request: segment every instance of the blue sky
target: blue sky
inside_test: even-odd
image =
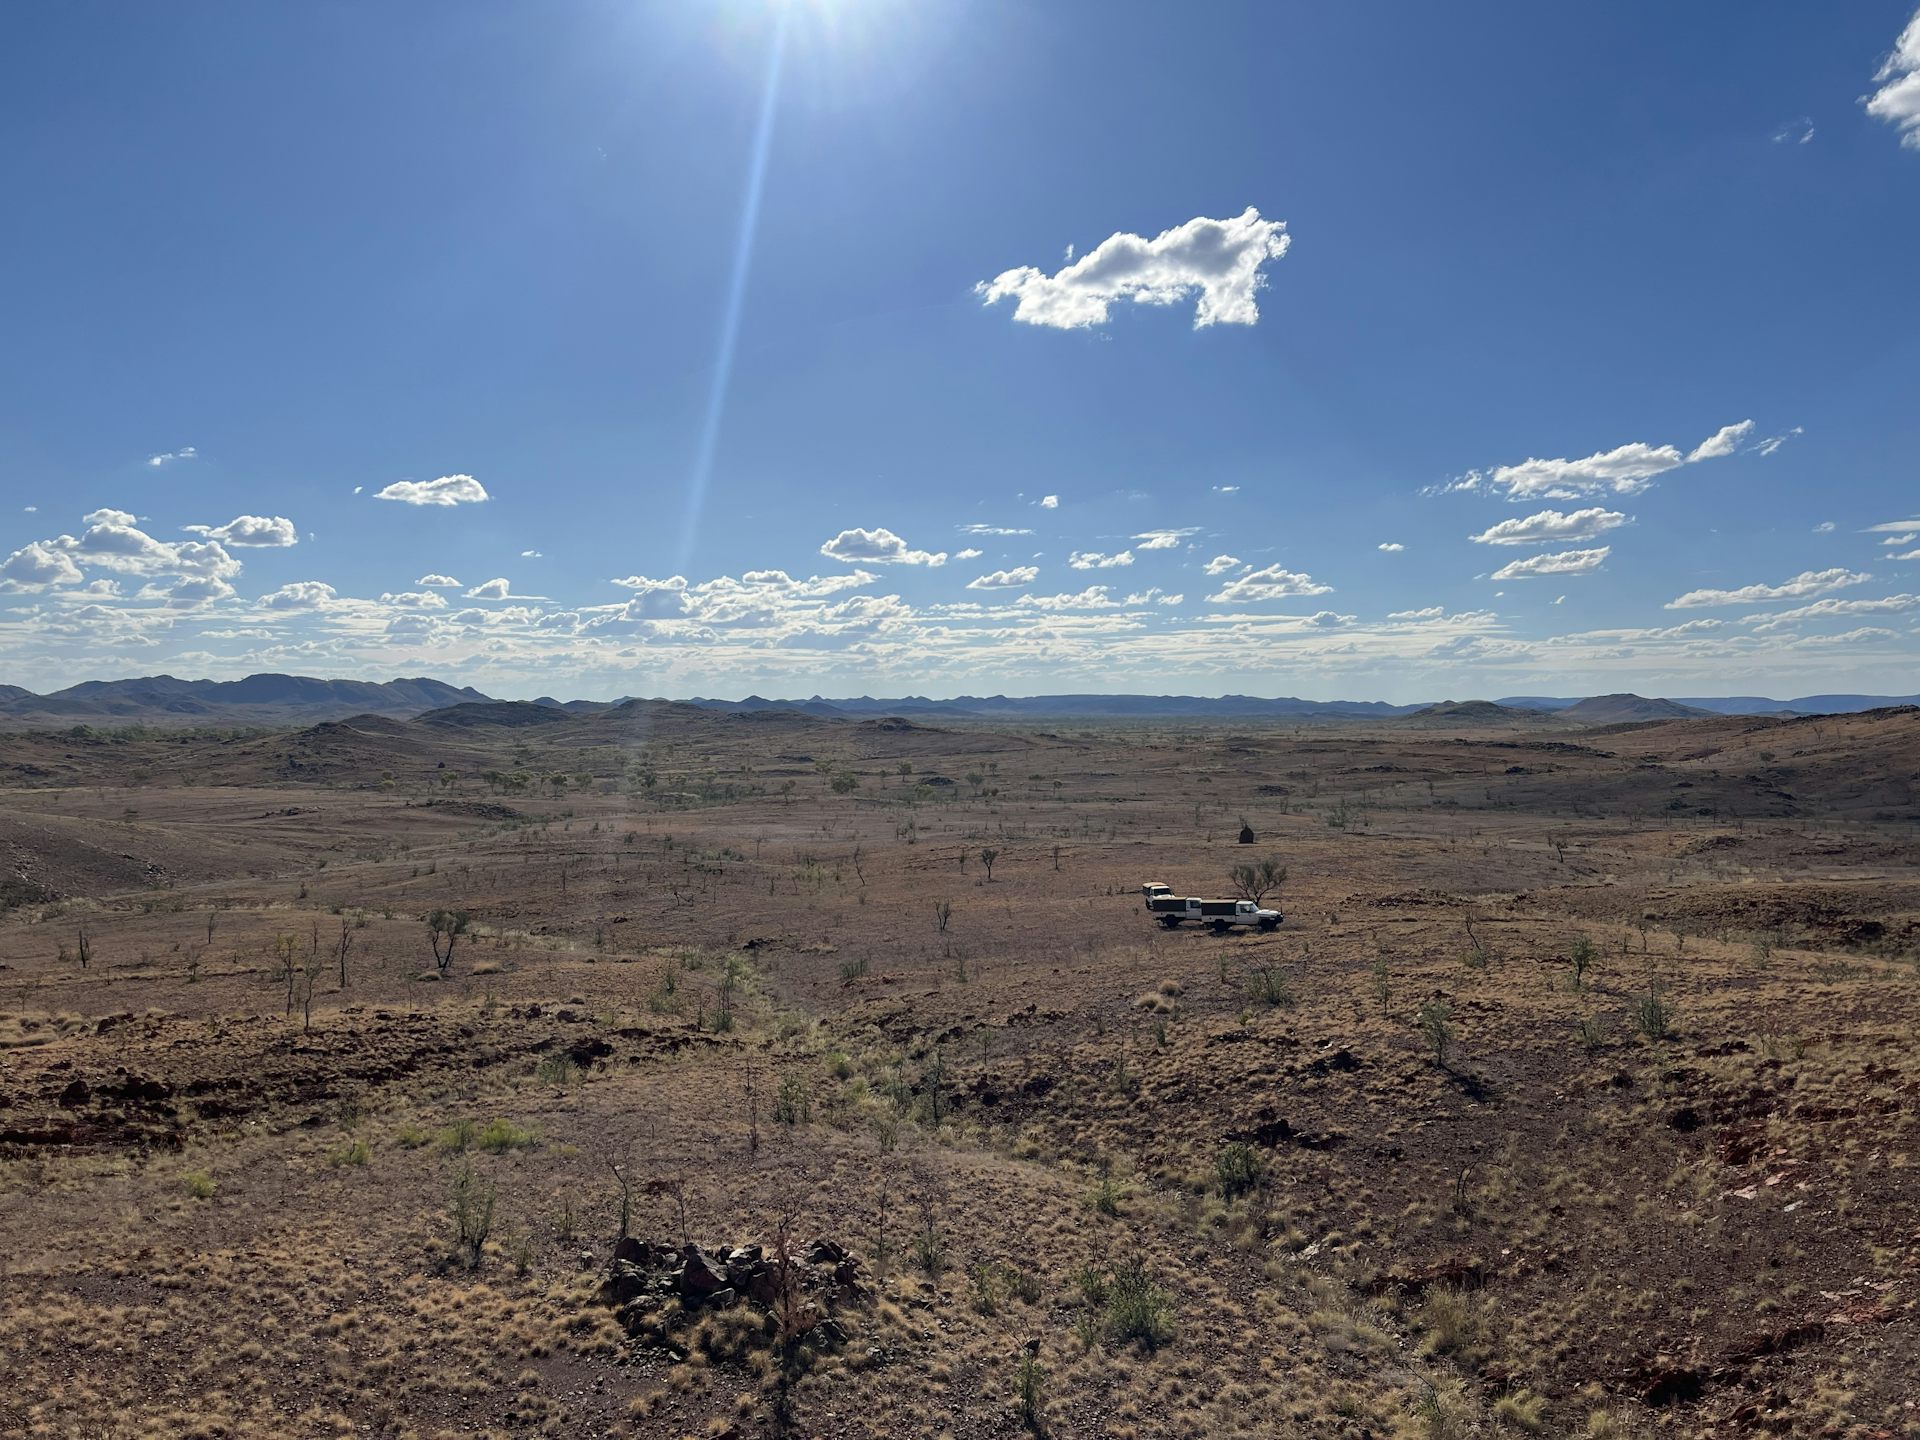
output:
[[[1135,690],[1409,699],[1518,693],[1912,691],[1920,652],[1920,344],[1912,276],[1920,216],[1920,18],[1902,4],[1186,6],[883,0],[268,5],[26,6],[0,52],[0,287],[0,680],[42,688],[131,673],[435,674],[504,695],[958,693]]]

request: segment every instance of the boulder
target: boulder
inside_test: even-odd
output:
[[[674,1290],[685,1299],[696,1303],[704,1301],[721,1291],[730,1289],[727,1274],[698,1246],[688,1245],[681,1251],[682,1263],[672,1276]]]

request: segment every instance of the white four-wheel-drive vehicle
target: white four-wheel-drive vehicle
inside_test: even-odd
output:
[[[1174,896],[1168,886],[1155,882],[1141,886],[1146,908],[1165,928],[1174,929],[1189,919],[1208,926],[1219,935],[1235,928],[1256,928],[1264,932],[1275,930],[1284,918],[1281,912],[1261,907],[1252,901],[1243,899],[1222,899],[1218,900]]]

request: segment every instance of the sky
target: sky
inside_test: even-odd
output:
[[[1909,694],[1920,684],[1920,18],[1911,3],[1293,4],[1142,5],[1061,0],[436,0],[308,5],[74,3],[15,9],[0,66],[0,681],[39,690],[125,675],[431,675],[507,697],[1229,693],[1396,701],[1522,694]]]

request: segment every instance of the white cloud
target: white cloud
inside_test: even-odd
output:
[[[688,614],[692,605],[687,593],[689,586],[685,576],[676,575],[659,580],[637,575],[614,582],[635,592],[620,612],[624,618],[630,620],[648,620],[677,618]]]
[[[1810,142],[1815,132],[1815,127],[1810,117],[1801,117],[1780,127],[1772,136],[1773,144],[1793,144],[1804,145]]]
[[[1218,576],[1239,567],[1244,563],[1236,557],[1222,554],[1215,557],[1202,567],[1205,574],[1209,576]]]
[[[1750,419],[1722,427],[1712,436],[1701,442],[1687,457],[1688,463],[1695,463],[1707,459],[1723,457],[1734,453],[1754,427],[1754,422]]]
[[[964,561],[978,558],[985,552],[974,548],[966,548],[955,553],[953,557],[956,561]]]
[[[1873,77],[1880,88],[1862,100],[1869,114],[1896,126],[1900,133],[1902,146],[1920,150],[1920,11],[1916,11],[1897,40],[1893,51]]]
[[[536,549],[528,549],[520,552],[520,558],[544,558],[543,553]]]
[[[1633,442],[1579,459],[1530,459],[1515,465],[1499,466],[1490,471],[1473,471],[1442,489],[1446,490],[1496,492],[1515,502],[1536,499],[1575,499],[1604,494],[1631,495],[1645,491],[1656,477],[1684,465],[1731,454],[1752,427],[1751,420],[1722,427],[1684,456],[1676,446]]]
[[[1147,551],[1177,548],[1181,541],[1198,532],[1198,526],[1188,528],[1157,530],[1139,533],[1131,537],[1139,549]]]
[[[429,481],[404,480],[391,483],[375,493],[374,498],[421,506],[454,506],[459,504],[484,502],[491,497],[475,477],[463,474],[446,476]]]
[[[1671,445],[1654,446],[1635,442],[1579,459],[1529,459],[1516,465],[1498,467],[1489,474],[1473,473],[1455,487],[1465,489],[1484,488],[1502,492],[1514,500],[1541,498],[1571,499],[1597,493],[1635,494],[1645,489],[1653,478],[1686,463],[1680,452]]]
[[[381,603],[397,608],[420,610],[444,608],[447,602],[444,597],[431,591],[387,592],[380,596]],[[506,581],[493,582],[501,586],[504,597]]]
[[[1048,494],[1050,495],[1043,496],[1039,502],[1040,507],[1044,509],[1057,509],[1060,503],[1058,495]]]
[[[1276,565],[1255,571],[1226,583],[1221,590],[1208,597],[1208,602],[1216,604],[1255,603],[1298,596],[1314,596],[1331,592],[1333,587],[1315,582],[1310,575],[1290,571]]]
[[[192,446],[186,446],[174,452],[164,452],[149,456],[145,463],[150,467],[159,468],[177,461],[197,459],[197,448]]]
[[[88,528],[78,538],[64,534],[43,544],[72,554],[78,562],[123,573],[150,577],[168,574],[203,576],[229,580],[243,568],[218,541],[163,542],[140,530],[132,513],[105,507],[82,517]]]
[[[428,573],[415,581],[416,586],[424,588],[461,588],[462,582],[455,578],[448,575],[436,573]]]
[[[1911,531],[1900,534],[1890,535],[1882,539],[1881,544],[1887,547],[1897,547],[1911,544],[1916,538],[1920,538],[1920,532]]]
[[[1405,546],[1398,542],[1382,542],[1375,547],[1380,551],[1387,553],[1400,553],[1405,550]]]
[[[512,598],[509,581],[504,577],[496,577],[479,584],[465,591],[465,599],[502,600]],[[438,595],[432,595],[432,601],[436,604],[443,603]]]
[[[1571,542],[1589,539],[1628,523],[1628,517],[1620,512],[1594,507],[1570,512],[1547,509],[1526,517],[1505,520],[1470,538],[1477,543],[1496,545],[1518,545]]]
[[[67,553],[43,542],[33,541],[11,553],[0,565],[0,592],[36,591],[55,586],[78,585],[84,577],[81,571]]]
[[[1829,520],[1818,523],[1813,529],[1813,533],[1822,534],[1835,532],[1836,526],[1835,522]]]
[[[972,590],[983,590],[1024,587],[1035,582],[1039,573],[1037,567],[1028,566],[996,571],[979,576],[967,583],[966,588]]]
[[[1582,574],[1597,570],[1611,554],[1609,545],[1595,548],[1536,555],[1513,561],[1494,572],[1491,578],[1496,581],[1554,575]]]
[[[945,552],[933,553],[910,549],[903,538],[882,527],[870,530],[862,528],[846,529],[819,547],[819,554],[844,563],[907,564],[935,567],[945,564],[948,557]]]
[[[1145,591],[1129,594],[1123,602],[1129,606],[1158,605],[1163,606],[1177,606],[1184,601],[1184,594],[1167,594],[1158,587],[1151,587]]]
[[[1231,494],[1238,493],[1242,487],[1238,485],[1215,485],[1211,487],[1214,492],[1224,494]]]
[[[958,527],[961,532],[970,536],[993,537],[1028,536],[1034,533],[1030,528],[1008,527],[974,523]]]
[[[235,593],[234,587],[224,579],[215,575],[182,576],[169,585],[150,584],[143,587],[136,598],[144,600],[160,600],[174,608],[196,608],[220,600],[232,597]]]
[[[1134,562],[1134,558],[1130,551],[1124,550],[1113,554],[1076,551],[1072,552],[1067,563],[1069,567],[1078,570],[1087,570],[1099,568],[1110,568],[1131,566]]]
[[[1776,585],[1754,584],[1734,589],[1701,589],[1688,592],[1667,603],[1666,608],[1671,609],[1764,603],[1775,600],[1808,597],[1870,580],[1870,574],[1837,568],[1804,572]]]
[[[1804,427],[1796,426],[1780,434],[1764,438],[1749,448],[1749,453],[1755,453],[1764,458],[1773,454],[1789,439],[1804,434]]]
[[[288,547],[297,543],[297,534],[293,523],[285,517],[268,517],[241,515],[224,525],[217,527],[191,525],[183,527],[186,532],[198,534],[234,547]]]
[[[1878,523],[1867,527],[1865,533],[1903,533],[1913,530],[1920,530],[1920,516],[1909,519]]]
[[[319,581],[302,581],[290,583],[258,597],[255,602],[257,608],[286,611],[322,608],[337,597],[333,586]]]
[[[1235,219],[1198,217],[1148,240],[1136,234],[1119,232],[1051,276],[1032,266],[1008,270],[974,288],[987,304],[1013,297],[1015,321],[1065,329],[1104,324],[1116,300],[1168,306],[1198,293],[1194,328],[1223,323],[1252,325],[1259,319],[1255,295],[1264,283],[1262,266],[1285,255],[1291,243],[1283,222],[1264,220],[1251,206]]]
[[[1897,561],[1906,561],[1920,559],[1920,548],[1915,550],[1901,553],[1888,557],[1892,560]]]
[[[1415,622],[1439,619],[1445,614],[1444,608],[1438,605],[1415,610],[1392,612],[1386,617],[1393,622]]]
[[[1903,593],[1876,599],[1845,599],[1827,598],[1779,612],[1749,615],[1744,620],[1760,632],[1771,631],[1800,621],[1865,614],[1898,613],[1920,607],[1920,596]]]
[[[1022,596],[1016,604],[1024,607],[1052,611],[1063,610],[1116,608],[1118,603],[1110,597],[1110,587],[1103,585],[1093,585],[1078,593],[1063,593],[1050,596]]]

